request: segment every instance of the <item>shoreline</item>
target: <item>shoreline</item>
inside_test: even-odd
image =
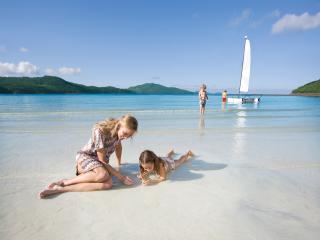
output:
[[[197,92],[191,93],[181,94],[161,93],[110,93],[87,93],[83,92],[85,93],[0,93],[0,95],[6,95],[4,96],[11,95],[110,95],[118,95],[116,96],[123,95],[136,96],[143,95],[141,96],[147,95],[151,95],[149,96],[155,95],[159,95],[182,96],[186,96],[195,95],[199,94]],[[262,93],[254,93],[250,94],[241,94],[241,96],[251,96],[255,95],[266,96],[320,96],[320,93],[312,94],[289,94],[291,93],[286,94],[282,94]],[[209,96],[221,96],[221,93],[208,93]],[[228,96],[237,96],[240,94],[234,93],[229,93]]]
[[[289,95],[294,96],[300,96],[315,97],[320,97],[320,93],[292,93]]]

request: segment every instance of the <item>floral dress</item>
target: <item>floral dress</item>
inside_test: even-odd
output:
[[[78,168],[78,164],[81,168],[83,173],[85,173],[94,169],[94,168],[103,167],[103,163],[100,162],[98,158],[97,151],[99,149],[104,149],[106,153],[106,160],[108,161],[111,155],[115,150],[116,146],[117,145],[122,141],[120,140],[119,140],[117,136],[109,138],[98,128],[93,128],[92,131],[92,136],[89,140],[87,144],[77,153],[76,158],[77,165],[76,168],[77,169],[76,174],[79,175]]]

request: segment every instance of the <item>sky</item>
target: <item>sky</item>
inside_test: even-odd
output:
[[[61,77],[65,80],[87,85],[127,87],[149,82],[195,90],[200,84],[205,83],[212,92],[224,89],[236,90],[239,85],[243,52],[244,37],[246,34],[251,42],[252,57],[250,91],[285,93],[297,87],[320,78],[320,1],[275,0],[261,1],[145,0],[85,1],[81,0],[75,1],[34,1],[0,0],[0,76],[35,76],[52,75]]]

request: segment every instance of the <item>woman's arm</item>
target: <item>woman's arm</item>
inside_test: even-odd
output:
[[[120,141],[118,145],[117,143],[115,150],[115,154],[117,159],[118,165],[119,167],[121,164],[122,150],[122,146]]]
[[[127,185],[132,185],[134,183],[129,177],[125,176],[124,176],[114,169],[111,165],[107,163],[106,158],[105,150],[104,149],[100,149],[96,151],[98,152],[97,153],[99,161],[103,163],[107,170],[110,174],[116,177],[122,182]]]

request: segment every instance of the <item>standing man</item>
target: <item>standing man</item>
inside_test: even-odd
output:
[[[199,94],[199,98],[200,110],[200,114],[203,115],[205,110],[206,101],[208,100],[208,96],[206,90],[206,85],[204,84],[203,83],[200,87]]]

